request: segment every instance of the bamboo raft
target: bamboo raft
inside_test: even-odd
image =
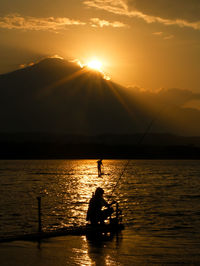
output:
[[[40,241],[44,239],[61,236],[74,235],[79,236],[84,235],[95,234],[108,234],[106,233],[115,234],[124,229],[124,225],[120,223],[115,223],[117,224],[110,224],[91,226],[92,225],[79,226],[67,227],[55,230],[43,232],[43,231],[35,233],[20,235],[16,236],[6,237],[0,239],[0,243],[6,242],[19,241]]]

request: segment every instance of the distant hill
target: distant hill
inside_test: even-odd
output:
[[[56,58],[47,58],[31,66],[6,74],[0,75],[0,133],[15,133],[20,132],[58,134],[77,134],[91,136],[105,134],[115,134],[123,135],[141,133],[146,131],[149,123],[153,121],[150,132],[159,133],[166,133],[191,136],[200,136],[200,111],[193,108],[186,108],[180,105],[180,101],[175,101],[177,98],[182,100],[186,98],[180,98],[181,90],[163,94],[139,93],[132,89],[125,88],[111,81],[105,80],[101,73],[89,70],[86,67],[82,68],[75,63]],[[168,102],[164,101],[164,99],[168,99]],[[189,94],[184,95],[187,98]]]
[[[85,144],[89,145],[91,144],[115,146],[119,145],[124,146],[122,145],[144,146],[182,146],[193,147],[195,146],[200,148],[200,137],[194,137],[180,136],[169,134],[150,133],[146,134],[112,134],[92,135],[94,136],[77,134],[43,133],[39,132],[27,133],[17,132],[19,133],[0,133],[0,143],[14,143],[18,144],[33,143],[48,143],[49,145],[54,143],[58,143],[62,145],[75,144]]]
[[[122,135],[95,135],[97,136],[55,134],[39,133],[4,133],[0,133],[0,159],[46,159],[91,158],[95,159],[99,158],[124,159],[128,158],[137,159],[200,159],[200,137],[183,137],[166,134],[147,134],[144,139],[144,134]]]

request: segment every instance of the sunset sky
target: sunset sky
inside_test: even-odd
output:
[[[79,60],[84,64],[95,58],[101,61],[103,70],[115,81],[126,86],[136,86],[142,88],[154,90],[161,88],[176,88],[187,89],[200,92],[200,0],[157,0],[151,1],[145,0],[54,0],[5,0],[0,2],[0,73],[5,73],[48,56],[58,55],[66,59]]]

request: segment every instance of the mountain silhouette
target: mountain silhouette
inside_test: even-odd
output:
[[[105,79],[101,73],[84,68],[82,68],[75,63],[55,58],[49,58],[26,68],[22,69],[6,74],[0,76],[1,110],[0,115],[2,131],[25,131],[29,132],[31,131],[76,133],[95,134],[105,132],[119,132],[117,133],[128,132],[131,128],[133,129],[131,114],[128,114],[127,109],[133,106],[126,92],[118,85]]]
[[[0,132],[38,132],[93,135],[98,134],[132,134],[145,131],[151,121],[155,119],[155,123],[152,127],[152,132],[166,132],[187,135],[200,135],[200,126],[196,124],[200,117],[200,111],[193,109],[188,109],[178,106],[169,107],[168,117],[161,114],[162,105],[161,100],[155,101],[159,98],[143,97],[139,96],[135,91],[124,87],[109,80],[104,79],[103,73],[91,70],[86,67],[81,67],[76,63],[56,58],[46,58],[46,59],[25,68],[9,73],[0,75]],[[170,122],[170,118],[173,118],[173,123]]]

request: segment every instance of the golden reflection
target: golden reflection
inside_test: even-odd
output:
[[[122,237],[121,235],[108,233],[102,234],[94,234],[93,232],[93,234],[85,236],[82,238],[84,241],[86,245],[82,245],[85,247],[83,248],[87,248],[87,253],[89,260],[90,258],[91,264],[89,265],[108,265],[108,266],[112,265],[116,265],[116,258],[113,254],[113,250],[118,250],[121,244]]]
[[[76,165],[72,173],[73,173],[69,180],[69,176],[65,176],[65,179],[61,182],[64,182],[63,187],[67,191],[63,192],[63,200],[66,204],[66,216],[68,223],[82,225],[86,224],[86,215],[89,201],[97,187],[102,187],[105,191],[105,198],[109,199],[108,198],[112,190],[113,186],[113,181],[115,184],[115,177],[113,180],[113,174],[111,168],[107,168],[110,162],[106,160],[104,162],[104,171],[105,173],[102,178],[98,177],[97,166],[97,160],[77,160]]]
[[[52,230],[52,228],[57,228],[75,225],[86,225],[86,215],[90,198],[91,198],[97,187],[101,187],[105,190],[104,198],[110,203],[114,198],[109,198],[118,178],[119,174],[121,171],[121,163],[110,160],[103,160],[104,168],[104,174],[102,177],[98,177],[97,163],[97,159],[95,160],[66,160],[52,161],[50,165],[45,165],[44,167],[47,172],[45,176],[45,182],[43,187],[42,185],[42,191],[44,191],[42,199],[42,206],[44,206],[42,211],[45,218],[43,223],[43,227]],[[40,173],[42,179],[44,178],[43,173]]]

